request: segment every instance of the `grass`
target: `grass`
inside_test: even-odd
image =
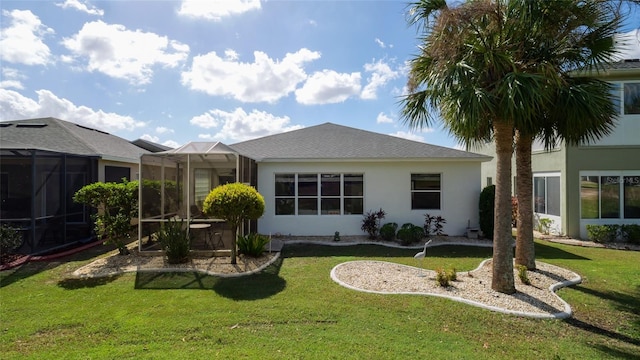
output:
[[[337,247],[309,246],[287,246],[280,261],[261,274],[237,279],[224,279],[192,273],[149,274],[143,273],[88,280],[70,279],[68,274],[92,260],[92,255],[83,254],[49,263],[30,263],[16,270],[0,274],[0,352],[2,359],[30,359],[53,358],[78,359],[185,359],[189,358],[338,359],[424,358],[437,359],[507,359],[522,358],[563,359],[640,358],[640,252],[577,247],[536,241],[537,259],[568,268],[583,275],[584,284],[560,290],[559,294],[573,306],[575,316],[567,320],[536,320],[505,315],[440,298],[404,295],[382,295],[361,293],[338,286],[329,277],[330,269],[341,262],[358,259],[376,259],[415,265],[414,250],[390,249],[373,246]],[[468,247],[436,247],[429,250],[423,266],[430,269],[455,267],[459,271],[471,270],[490,255],[491,249]]]

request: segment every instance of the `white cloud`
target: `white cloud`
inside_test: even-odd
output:
[[[55,5],[60,7],[64,9],[71,8],[91,15],[102,16],[104,15],[104,11],[95,7],[96,6],[89,5],[88,6],[86,2],[82,2],[78,0],[65,0],[65,3],[56,3]]]
[[[406,139],[420,142],[424,142],[425,140],[423,136],[418,135],[414,133],[409,132],[397,131],[399,132],[389,134],[389,135],[397,137]]]
[[[311,105],[343,102],[350,97],[359,94],[361,87],[361,75],[357,72],[349,74],[347,73],[338,73],[332,70],[324,70],[321,72],[317,72],[307,79],[307,80],[301,88],[295,91],[296,99],[300,104]]]
[[[25,88],[20,80],[26,79],[26,76],[21,73],[16,69],[6,67],[2,69],[2,76],[0,82],[0,88],[13,88],[21,90]]]
[[[320,58],[320,53],[303,48],[294,53],[287,53],[282,60],[274,61],[263,52],[258,51],[254,52],[254,61],[250,63],[244,63],[231,59],[219,57],[215,52],[193,57],[191,70],[182,73],[181,83],[190,89],[204,92],[214,96],[230,96],[237,100],[244,102],[274,102],[294,91],[297,85],[308,77],[302,66],[307,62]],[[228,57],[229,50],[226,51]]]
[[[375,38],[375,41],[381,48],[385,48],[386,47],[385,43],[378,38]]]
[[[205,128],[221,127],[216,134],[200,134],[199,138],[208,140],[229,141],[241,141],[298,129],[303,127],[299,125],[290,125],[290,118],[286,116],[279,117],[272,114],[254,109],[250,113],[246,113],[242,108],[237,108],[232,112],[227,112],[217,109],[208,111],[207,113],[194,117],[190,122],[194,125]]]
[[[49,47],[43,42],[43,38],[47,35],[54,33],[54,30],[44,25],[37,16],[28,10],[13,10],[11,11],[3,10],[2,15],[7,18],[8,27],[0,29],[0,59],[8,62],[29,65],[44,65],[50,62],[51,53]]]
[[[107,113],[101,110],[95,110],[85,106],[77,106],[67,99],[59,98],[48,90],[39,90],[35,92],[38,96],[37,100],[26,97],[16,91],[0,89],[0,120],[10,120],[30,118],[49,117],[54,117],[109,132],[124,130],[131,130],[145,126],[144,122],[137,121],[129,116],[124,116],[113,113]]]
[[[392,70],[390,66],[380,60],[381,61],[364,64],[365,71],[371,73],[371,76],[367,79],[368,83],[362,91],[361,96],[362,99],[372,100],[377,98],[377,90],[385,85],[390,81],[400,76],[400,72]]]
[[[97,71],[111,77],[128,80],[131,84],[138,85],[150,83],[152,77],[154,65],[161,65],[165,67],[175,67],[187,59],[189,49],[187,45],[150,32],[132,31],[119,24],[107,24],[102,21],[96,21],[85,24],[79,32],[70,38],[65,38],[62,43],[72,52],[75,58],[87,58],[86,70],[91,72]]]
[[[160,134],[169,133],[174,133],[174,130],[166,127],[160,126],[161,127],[156,127],[155,131]]]
[[[616,48],[618,49],[618,53],[616,54],[616,58],[620,60],[629,59],[640,59],[640,28],[628,32],[617,35],[616,40]]]
[[[380,124],[381,123],[393,123],[393,119],[388,116],[382,112],[380,112],[377,117],[376,119],[376,123]]]
[[[195,18],[201,18],[207,20],[220,21],[225,17],[242,14],[243,13],[254,10],[259,10],[261,6],[260,0],[224,0],[220,1],[204,0],[183,0],[180,8],[178,12],[179,15]]]
[[[161,143],[159,137],[150,135],[148,134],[144,134],[139,138],[141,139],[166,146],[173,148],[177,148],[182,145],[177,142],[173,140],[167,140]]]

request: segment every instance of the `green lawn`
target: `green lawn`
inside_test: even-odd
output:
[[[559,294],[572,305],[576,316],[567,320],[536,320],[505,315],[440,298],[404,295],[379,295],[356,292],[339,286],[328,277],[332,267],[342,262],[357,259],[377,259],[415,265],[414,250],[402,250],[371,246],[343,247],[287,246],[281,259],[262,274],[236,279],[223,279],[191,273],[155,274],[129,274],[103,279],[85,280],[69,279],[69,273],[92,260],[85,253],[50,263],[30,263],[17,270],[1,273],[0,304],[0,358],[5,359],[191,359],[196,358],[293,359],[565,359],[640,358],[640,252],[633,252],[568,246],[539,241],[536,246],[538,259],[574,270],[583,276],[584,284],[560,290]],[[429,249],[425,267],[455,267],[460,271],[470,270],[490,255],[490,249],[470,247],[436,247]]]

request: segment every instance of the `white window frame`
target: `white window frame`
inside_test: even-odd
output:
[[[323,216],[352,215],[360,216],[363,214],[345,214],[345,209],[344,204],[346,199],[356,199],[361,198],[363,203],[363,213],[364,211],[364,188],[365,178],[364,173],[354,172],[345,173],[330,171],[325,171],[321,172],[282,172],[274,173],[274,199],[293,199],[294,203],[294,210],[293,214],[277,214],[276,210],[277,202],[274,202],[274,216]],[[362,175],[362,180],[363,192],[362,196],[345,195],[344,190],[345,175]],[[283,175],[294,175],[294,195],[275,195],[276,178]],[[322,195],[322,175],[339,175],[339,195]],[[316,195],[300,195],[298,190],[299,180],[300,176],[310,176],[315,175],[317,187]],[[298,203],[300,199],[312,199],[316,199],[316,208],[317,210],[315,214],[300,214]],[[324,215],[322,212],[322,199],[339,199],[340,203],[339,212],[333,211]]]

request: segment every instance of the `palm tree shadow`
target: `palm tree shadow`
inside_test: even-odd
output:
[[[282,259],[278,258],[275,262],[259,273],[245,276],[233,277],[219,277],[191,271],[187,272],[146,272],[140,271],[136,273],[135,289],[154,290],[181,289],[204,290],[212,290],[221,296],[235,300],[256,300],[270,297],[284,290],[286,286],[286,281],[278,275],[282,264]]]
[[[547,245],[546,243],[536,239],[535,244],[535,252],[536,258],[545,259],[559,259],[582,260],[591,260],[591,259],[560,249],[556,247]]]

